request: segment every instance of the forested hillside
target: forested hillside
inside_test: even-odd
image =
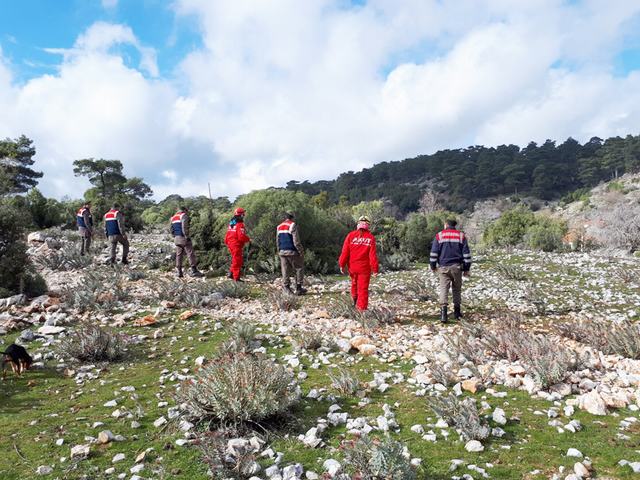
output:
[[[473,146],[464,149],[444,150],[399,161],[384,162],[356,173],[350,170],[332,181],[304,182],[291,181],[286,185],[288,189],[316,195],[326,192],[328,202],[337,203],[342,199],[354,204],[366,200],[388,199],[404,213],[417,210],[422,193],[428,187],[435,193],[442,207],[460,212],[472,206],[475,201],[497,195],[531,195],[545,200],[556,199],[582,188],[589,188],[604,180],[609,180],[628,172],[640,170],[640,136],[629,135],[624,138],[612,137],[605,140],[595,137],[583,144],[571,138],[558,145],[550,139],[541,145],[531,142],[524,149],[512,144],[495,147]]]

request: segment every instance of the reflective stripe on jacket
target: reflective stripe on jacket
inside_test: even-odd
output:
[[[469,271],[472,261],[471,255],[466,236],[463,232],[455,229],[445,229],[437,234],[433,241],[430,256],[430,266],[435,269],[438,265],[443,266],[461,265],[464,271]]]
[[[122,235],[120,227],[118,215],[121,213],[115,209],[111,209],[104,215],[105,225],[105,231],[107,236]]]
[[[171,231],[174,236],[186,236],[183,227],[183,218],[187,213],[180,211],[171,217]]]
[[[89,208],[85,207],[81,207],[77,213],[77,226],[83,228],[93,228],[93,219]],[[85,218],[85,216],[88,220],[88,223]]]
[[[277,228],[277,245],[279,251],[293,251],[297,252],[297,249],[295,245],[293,233],[296,224],[290,220],[284,220]]]

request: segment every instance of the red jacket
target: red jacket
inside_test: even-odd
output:
[[[345,239],[339,261],[340,269],[348,265],[349,273],[360,274],[367,274],[373,272],[377,273],[379,270],[379,265],[376,250],[376,244],[375,237],[367,230],[356,230],[349,233]]]
[[[232,223],[233,222],[229,224],[227,232],[225,236],[225,243],[228,247],[233,248],[242,248],[246,243],[250,242],[250,238],[246,234],[245,228],[243,222]]]

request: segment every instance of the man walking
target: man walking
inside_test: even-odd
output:
[[[339,261],[340,272],[344,274],[345,267],[348,267],[348,271],[351,279],[351,295],[357,309],[361,311],[367,310],[368,306],[369,288],[371,274],[377,275],[379,270],[379,264],[376,249],[376,239],[370,231],[370,222],[369,218],[365,216],[361,216],[358,220],[356,230],[349,233],[345,239]]]
[[[87,201],[77,212],[77,224],[81,239],[81,244],[80,255],[85,255],[85,253],[89,253],[93,231],[93,218],[90,209],[92,203]]]
[[[430,266],[432,271],[439,274],[440,284],[439,300],[441,307],[441,322],[448,323],[448,294],[451,287],[454,307],[454,316],[455,320],[462,318],[461,303],[462,276],[470,276],[471,261],[471,254],[465,234],[456,229],[457,221],[450,219],[445,222],[444,229],[436,235],[433,241],[430,256]]]
[[[294,216],[290,213],[286,213],[282,223],[277,227],[276,234],[276,242],[280,259],[283,285],[283,288],[290,293],[293,293],[290,286],[290,276],[295,273],[296,288],[295,295],[303,295],[308,291],[303,288],[304,274],[304,250],[300,240],[298,227],[294,220]]]
[[[183,261],[186,253],[190,266],[190,275],[194,277],[203,277],[203,275],[197,268],[197,262],[191,239],[189,235],[190,231],[190,221],[187,207],[181,206],[178,212],[170,218],[171,226],[171,231],[174,237],[174,243],[176,247],[176,262],[177,276],[182,279],[183,275]]]
[[[109,264],[115,264],[116,260],[117,246],[119,242],[123,248],[121,263],[126,265],[128,263],[129,242],[125,232],[124,215],[119,210],[120,207],[116,202],[109,211],[104,215],[105,233],[108,238],[111,245],[110,259]]]
[[[225,239],[225,243],[228,248],[231,255],[231,263],[229,276],[235,281],[241,281],[240,278],[242,272],[243,260],[243,250],[245,244],[250,243],[251,239],[247,236],[244,224],[245,210],[240,207],[235,209],[233,217],[229,223]]]

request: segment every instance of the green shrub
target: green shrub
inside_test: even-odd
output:
[[[428,262],[432,242],[438,232],[442,230],[446,219],[453,215],[448,212],[440,211],[425,215],[417,213],[409,216],[406,222],[402,244],[402,248],[412,259],[417,261]]]
[[[485,229],[483,237],[484,241],[489,245],[501,247],[502,246],[513,246],[521,244],[528,228],[536,223],[534,212],[523,206],[519,206],[503,213],[499,219],[492,223]]]
[[[27,272],[21,279],[21,293],[25,294],[26,296],[31,298],[36,297],[43,295],[47,293],[48,289],[45,279],[41,275],[37,273]]]
[[[183,404],[187,417],[196,422],[211,422],[227,424],[242,424],[248,422],[259,422],[282,415],[289,411],[300,399],[300,392],[292,377],[283,366],[264,356],[256,356],[240,353],[219,357],[204,365],[196,374],[194,379],[183,383],[178,393],[179,402]]]
[[[21,280],[26,273],[29,266],[29,260],[26,252],[27,248],[23,240],[23,235],[28,221],[20,211],[6,200],[0,200],[0,289],[3,289],[13,294],[20,292],[21,284]]]
[[[618,181],[612,181],[607,185],[606,190],[610,192],[625,192],[625,189],[624,184]]]
[[[541,250],[547,252],[556,251],[562,249],[563,245],[563,238],[567,232],[567,226],[565,222],[546,217],[537,217],[535,223],[527,228],[524,239],[525,244],[530,248],[536,250]]]

